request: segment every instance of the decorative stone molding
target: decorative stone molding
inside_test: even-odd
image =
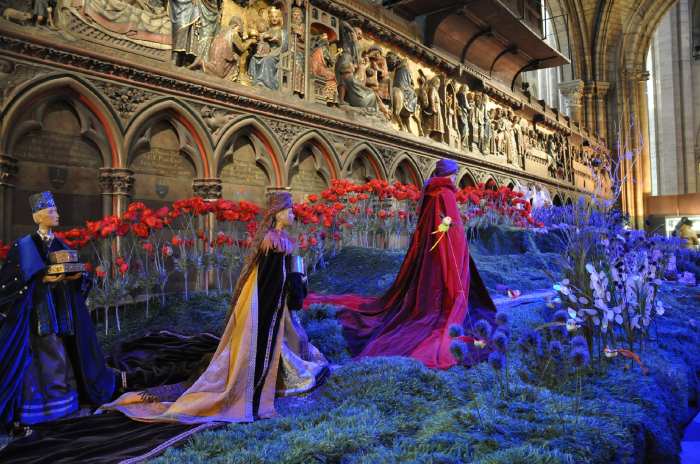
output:
[[[222,194],[222,183],[221,179],[215,178],[198,178],[193,180],[192,188],[194,195],[202,198],[205,200],[215,200],[221,198]]]
[[[559,90],[565,98],[569,117],[573,122],[581,122],[582,101],[584,85],[583,80],[573,80],[571,81],[563,82],[559,83]]]
[[[18,171],[17,161],[16,159],[6,155],[0,155],[0,186],[14,187],[13,181],[14,181]]]
[[[307,129],[301,126],[284,121],[277,120],[269,118],[265,118],[265,121],[277,138],[284,149],[286,155],[289,149],[298,136]]]
[[[139,106],[155,95],[140,88],[118,85],[101,81],[91,81],[95,86],[99,88],[110,101],[113,107],[126,122]]]
[[[100,177],[99,181],[101,186],[103,195],[114,195],[131,196],[134,182],[133,171],[128,169],[114,168],[100,168]]]

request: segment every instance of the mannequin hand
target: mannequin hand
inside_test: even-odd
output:
[[[56,275],[47,275],[43,277],[43,282],[46,283],[56,283],[61,281],[64,280],[65,276],[66,275],[60,274]]]

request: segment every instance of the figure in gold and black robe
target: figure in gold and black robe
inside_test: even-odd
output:
[[[136,420],[147,422],[171,422],[191,424],[213,422],[248,422],[260,418],[269,418],[275,415],[274,400],[277,393],[281,395],[304,392],[314,387],[327,372],[327,361],[305,338],[302,328],[293,322],[288,306],[301,307],[299,275],[289,275],[287,270],[291,245],[285,233],[272,230],[268,234],[254,266],[244,273],[238,286],[225,329],[214,355],[205,371],[181,394],[174,398],[161,397],[148,391],[126,393],[112,403],[105,405],[100,409],[119,411]]]

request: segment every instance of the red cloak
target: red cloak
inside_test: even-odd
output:
[[[424,189],[417,226],[397,277],[388,291],[381,298],[352,295],[309,295],[304,304],[327,303],[344,307],[338,314],[351,354],[358,356],[410,356],[423,362],[427,367],[445,369],[457,364],[450,351],[449,327],[453,324],[463,325],[466,334],[470,334],[475,323],[482,318],[493,324],[495,307],[470,257],[464,229],[455,196],[456,188],[449,177],[435,177],[430,180]],[[441,233],[434,234],[445,216],[452,218],[452,224],[435,248],[431,251]],[[471,349],[465,361],[474,363],[484,359],[487,350]]]

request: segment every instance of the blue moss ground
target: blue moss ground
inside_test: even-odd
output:
[[[180,448],[170,449],[154,463],[466,463],[495,464],[676,462],[684,423],[688,418],[688,405],[697,402],[697,373],[700,368],[700,289],[667,284],[661,292],[668,311],[654,332],[654,340],[642,355],[650,374],[643,376],[638,367],[618,358],[605,372],[587,374],[583,382],[582,404],[577,414],[572,385],[556,391],[526,382],[518,375],[511,375],[511,395],[504,401],[491,368],[484,364],[471,369],[456,367],[446,371],[430,371],[414,360],[392,357],[350,361],[332,307],[319,305],[301,314],[310,339],[337,365],[324,385],[307,396],[278,399],[278,418],[247,424],[238,424],[198,434]],[[556,256],[543,238],[509,238],[505,235],[471,246],[487,285],[493,291],[504,286],[529,291],[551,286],[543,267],[556,274]],[[402,258],[402,254],[349,248],[329,261],[329,266],[310,279],[313,291],[378,294],[391,283]],[[221,330],[228,303],[226,297],[198,295],[187,303],[173,300],[146,320],[138,309],[127,312],[121,337],[151,329],[167,328],[189,332]],[[541,301],[512,305],[504,310],[510,315],[513,336],[550,318],[550,312]],[[511,360],[511,373],[523,368],[517,356]],[[116,340],[111,337],[103,339],[107,347]]]

